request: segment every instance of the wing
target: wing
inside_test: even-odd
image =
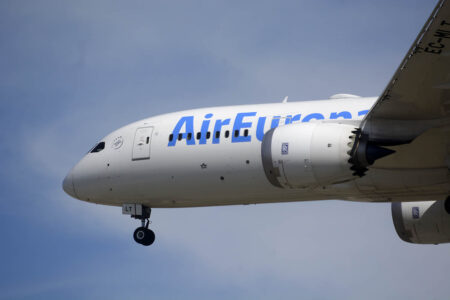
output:
[[[440,0],[436,7],[389,83],[361,124],[361,131],[369,136],[370,141],[385,145],[407,143],[431,128],[440,127],[449,124],[448,119],[450,111],[450,3],[446,0]]]
[[[403,178],[410,176],[414,169],[422,178],[427,178],[427,171],[433,172],[437,170],[444,175],[436,179],[436,184],[443,184],[444,190],[449,191],[448,170],[450,166],[450,117],[450,0],[440,0],[399,67],[383,92],[364,119],[359,129],[355,131],[355,142],[352,149],[350,162],[355,175],[363,177],[369,169],[385,169],[398,175],[395,180],[401,182]],[[441,188],[438,193],[444,193]]]

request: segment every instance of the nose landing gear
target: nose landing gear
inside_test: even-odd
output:
[[[155,235],[153,231],[148,228],[151,220],[149,220],[151,212],[151,208],[138,204],[125,204],[122,208],[123,214],[129,214],[133,218],[141,220],[141,227],[138,227],[134,232],[133,237],[136,242],[145,246],[151,245],[155,240]]]

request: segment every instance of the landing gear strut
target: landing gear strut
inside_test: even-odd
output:
[[[141,205],[133,204],[131,205],[123,205],[123,214],[131,214],[131,218],[140,219],[141,221],[141,227],[138,227],[134,232],[133,237],[136,242],[145,246],[148,246],[154,243],[155,235],[153,231],[149,229],[150,220],[149,220],[151,212],[151,208]]]

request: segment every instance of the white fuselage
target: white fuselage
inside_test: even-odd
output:
[[[207,108],[184,111],[157,116],[136,122],[114,131],[102,140],[105,146],[99,152],[89,153],[74,167],[64,182],[65,188],[76,198],[91,202],[119,206],[125,203],[135,203],[144,204],[150,207],[179,207],[245,204],[326,199],[338,199],[368,201],[390,201],[389,191],[395,190],[395,195],[406,197],[421,194],[398,186],[394,186],[389,182],[383,184],[378,181],[380,175],[367,176],[344,183],[330,186],[313,186],[297,189],[285,189],[277,187],[270,183],[264,173],[261,156],[261,143],[264,133],[274,127],[290,124],[306,122],[323,122],[346,123],[358,127],[360,122],[377,98],[348,98],[327,100]]]

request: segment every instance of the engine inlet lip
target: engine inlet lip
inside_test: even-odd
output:
[[[401,202],[392,202],[391,207],[393,223],[394,223],[394,227],[399,237],[404,241],[412,244],[412,240],[405,227],[402,212],[402,207]]]

